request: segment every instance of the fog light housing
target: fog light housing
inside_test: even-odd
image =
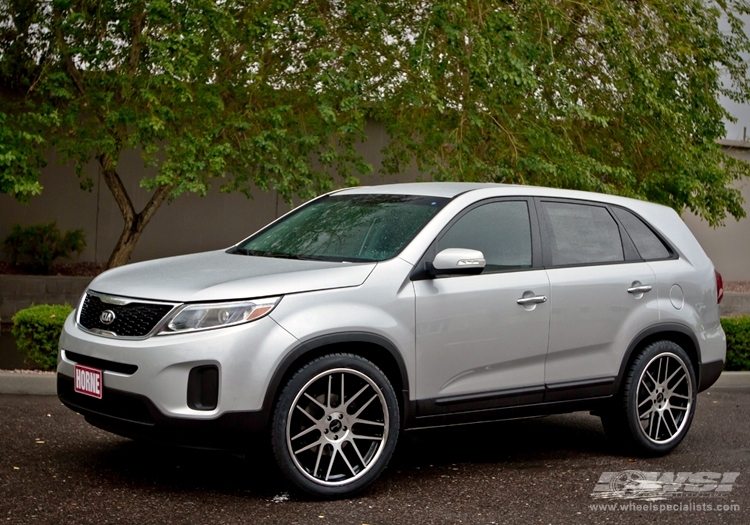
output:
[[[217,365],[207,365],[195,367],[189,373],[187,392],[187,401],[188,407],[194,410],[208,411],[216,409],[218,405],[219,383],[219,374]]]

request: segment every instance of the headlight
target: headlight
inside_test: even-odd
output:
[[[281,297],[274,297],[257,300],[237,302],[186,305],[180,308],[173,314],[164,327],[160,330],[159,335],[205,330],[232,326],[256,320],[270,313],[279,301]]]

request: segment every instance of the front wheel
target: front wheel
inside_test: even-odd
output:
[[[647,346],[636,358],[628,369],[621,389],[609,410],[602,414],[603,425],[609,437],[629,451],[649,456],[662,455],[671,451],[684,439],[694,416],[696,401],[696,380],[691,361],[683,349],[673,341],[658,341]]]
[[[273,417],[271,437],[275,456],[281,470],[294,485],[306,492],[319,497],[338,497],[347,496],[363,489],[375,480],[386,466],[395,448],[399,429],[399,407],[394,390],[386,376],[370,361],[351,354],[331,354],[316,359],[301,368],[292,378],[280,394]]]

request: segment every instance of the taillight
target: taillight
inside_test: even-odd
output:
[[[716,283],[717,287],[717,304],[720,304],[724,296],[723,281],[721,274],[717,271],[715,270]]]

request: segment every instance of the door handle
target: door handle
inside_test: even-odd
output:
[[[627,289],[628,293],[635,294],[640,294],[651,291],[653,286],[649,285],[641,285],[639,282],[637,286],[636,283],[632,283],[635,285]]]
[[[517,299],[517,304],[524,306],[531,304],[536,304],[543,303],[547,301],[547,297],[542,295],[536,295],[538,296],[524,297]]]

